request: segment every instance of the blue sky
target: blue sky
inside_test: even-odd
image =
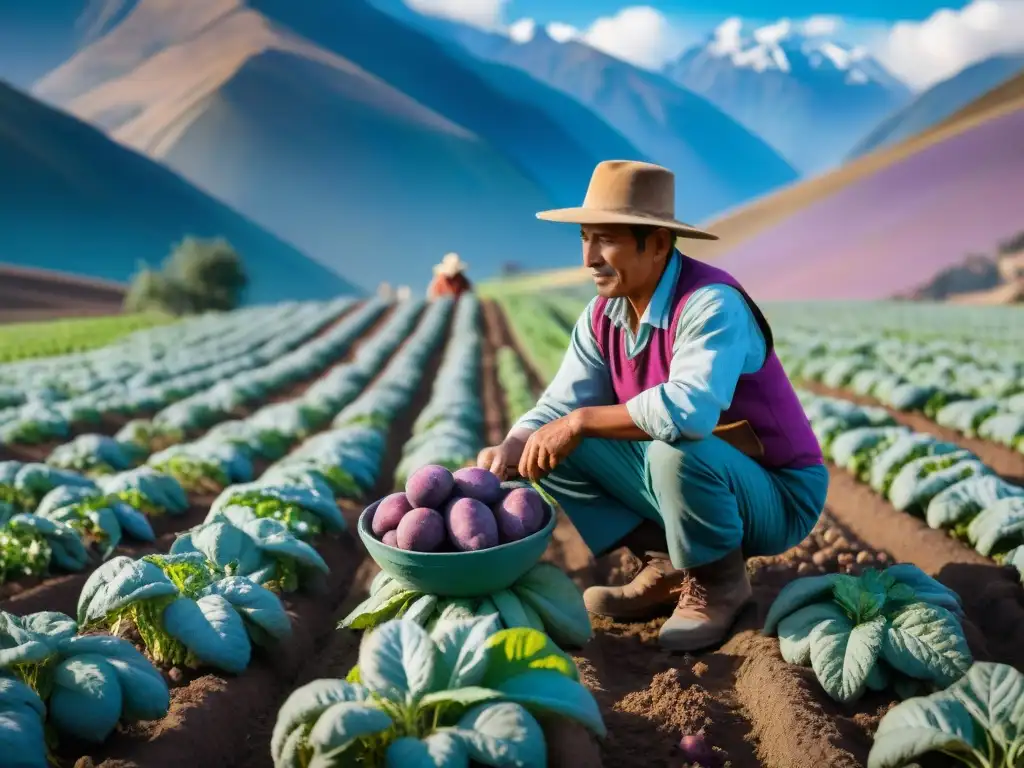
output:
[[[837,43],[861,47],[913,89],[924,89],[974,63],[997,54],[1024,53],[1024,0],[829,0],[403,0],[410,7],[423,13],[451,18],[488,29],[508,31],[514,39],[527,39],[537,25],[544,25],[555,40],[578,40],[641,67],[658,71],[687,48],[704,40],[728,18],[731,28],[738,17],[748,35],[755,29],[788,19],[788,29],[828,39]]]
[[[730,0],[726,2],[715,0],[650,0],[648,4],[670,17],[682,20],[707,20],[711,23],[732,16],[751,18],[805,17],[816,15],[837,15],[852,19],[862,19],[874,21],[923,20],[939,9],[945,7],[959,8],[963,3],[944,3],[931,0],[898,0],[892,3],[881,0]],[[511,0],[506,7],[506,15],[512,18],[529,17],[542,22],[560,21],[578,26],[585,26],[600,16],[612,15],[624,6],[623,0]]]

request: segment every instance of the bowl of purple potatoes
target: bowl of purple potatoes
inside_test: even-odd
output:
[[[360,516],[356,530],[370,554],[384,572],[419,592],[450,597],[470,597],[487,595],[509,587],[534,566],[543,555],[556,525],[555,509],[528,482],[504,482],[487,470],[469,467],[453,471],[439,465],[427,465],[410,474],[404,490],[392,493],[368,506]]]

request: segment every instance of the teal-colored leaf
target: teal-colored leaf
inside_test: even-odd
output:
[[[985,728],[993,739],[1004,749],[1024,735],[1024,674],[1008,665],[985,662],[978,662],[955,684],[947,692],[961,702],[975,720]]]
[[[933,681],[942,686],[949,686],[967,672],[972,662],[972,657],[959,622],[953,614],[941,607],[924,603],[912,603],[891,617],[882,650],[883,657],[894,668],[911,677]]]
[[[935,696],[910,699],[895,706],[883,717],[875,734],[874,741],[868,757],[867,768],[900,768],[930,752],[941,750],[961,754],[968,754],[975,749],[984,749],[983,745],[978,743],[975,736],[975,725],[969,713],[962,703],[945,694]]]
[[[497,688],[507,699],[521,704],[529,710],[553,713],[575,720],[600,737],[606,736],[606,729],[598,705],[591,692],[581,684],[556,671],[535,668],[502,682]]]
[[[230,673],[238,674],[245,670],[249,663],[251,655],[251,646],[243,620],[228,601],[220,595],[207,595],[196,601],[185,598],[179,598],[166,607],[163,616],[164,626],[168,634],[181,642],[201,661]]]
[[[43,722],[45,708],[37,693],[17,679],[0,677],[0,755],[3,755],[4,763],[12,768],[48,768]]]
[[[260,629],[276,641],[282,641],[290,636],[292,630],[290,620],[279,597],[269,590],[244,577],[228,577],[210,585],[203,591],[203,595],[220,595],[230,603],[243,619]]]
[[[501,702],[478,706],[466,713],[451,732],[464,743],[471,759],[490,766],[508,766],[518,768],[547,768],[546,745],[542,729],[535,719],[521,706],[513,702]]]
[[[826,575],[801,578],[790,582],[782,589],[769,609],[763,630],[765,634],[771,635],[776,632],[779,621],[784,617],[806,606],[819,601],[832,599],[832,589],[838,578],[838,574],[826,574]]]
[[[289,738],[291,733],[305,725],[311,726],[327,708],[336,703],[345,702],[360,703],[370,699],[371,694],[364,686],[345,682],[341,680],[321,679],[312,682],[294,690],[285,701],[278,712],[271,740],[271,753],[276,765],[281,761],[285,742]]]
[[[879,657],[882,646],[886,623],[884,617],[877,617],[868,622],[853,627],[850,621],[837,618],[827,620],[817,625],[810,635],[811,664],[820,683],[828,695],[837,701],[846,702],[855,700],[863,693],[869,673]]]
[[[832,602],[811,603],[784,617],[778,622],[777,629],[781,656],[788,663],[807,667],[811,661],[810,647],[812,630],[822,622],[832,619],[847,620],[846,615],[839,606]]]
[[[359,738],[379,733],[392,726],[393,721],[385,712],[369,703],[344,701],[332,704],[319,716],[310,731],[307,740],[311,748],[323,758],[328,758],[343,751]]]
[[[514,584],[512,590],[524,603],[528,603],[542,619],[547,633],[558,643],[564,647],[581,647],[590,639],[593,633],[589,614],[586,609],[581,593],[571,579],[560,568],[550,563],[540,562]]]
[[[392,620],[369,632],[361,644],[358,662],[363,682],[368,688],[383,697],[412,704],[432,689],[434,683],[438,652],[431,638],[423,628],[410,621]]]
[[[421,740],[409,737],[400,738],[390,744],[387,750],[385,768],[467,768],[469,764],[469,757],[463,744],[459,739],[446,732],[438,732]]]
[[[48,702],[48,720],[62,733],[93,743],[101,743],[112,733],[121,715],[123,703],[120,686],[114,669],[101,657],[89,654],[64,661],[55,668],[53,680],[54,687]]]
[[[451,689],[481,684],[487,669],[488,657],[484,650],[487,640],[498,631],[499,625],[494,615],[464,620],[440,620],[430,634],[438,652],[438,688]]]
[[[437,595],[422,595],[409,604],[408,607],[402,615],[404,619],[415,622],[421,626],[425,626],[427,622],[434,612],[438,601]]]

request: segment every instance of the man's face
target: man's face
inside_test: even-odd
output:
[[[657,282],[671,246],[672,237],[668,230],[658,228],[648,236],[641,251],[632,229],[625,225],[584,225],[581,229],[581,235],[584,265],[591,270],[598,295],[607,298],[636,295]]]

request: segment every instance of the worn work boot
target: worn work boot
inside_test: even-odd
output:
[[[587,610],[592,613],[620,620],[648,619],[662,611],[663,616],[677,600],[680,586],[686,574],[673,567],[666,553],[648,552],[641,555],[642,568],[630,582],[622,586],[597,586],[585,589],[583,597]]]
[[[662,648],[672,651],[695,651],[714,645],[723,640],[742,609],[752,597],[752,590],[747,573],[745,559],[738,549],[718,561],[687,570],[677,590],[678,603],[672,615],[659,632],[659,642]]]

